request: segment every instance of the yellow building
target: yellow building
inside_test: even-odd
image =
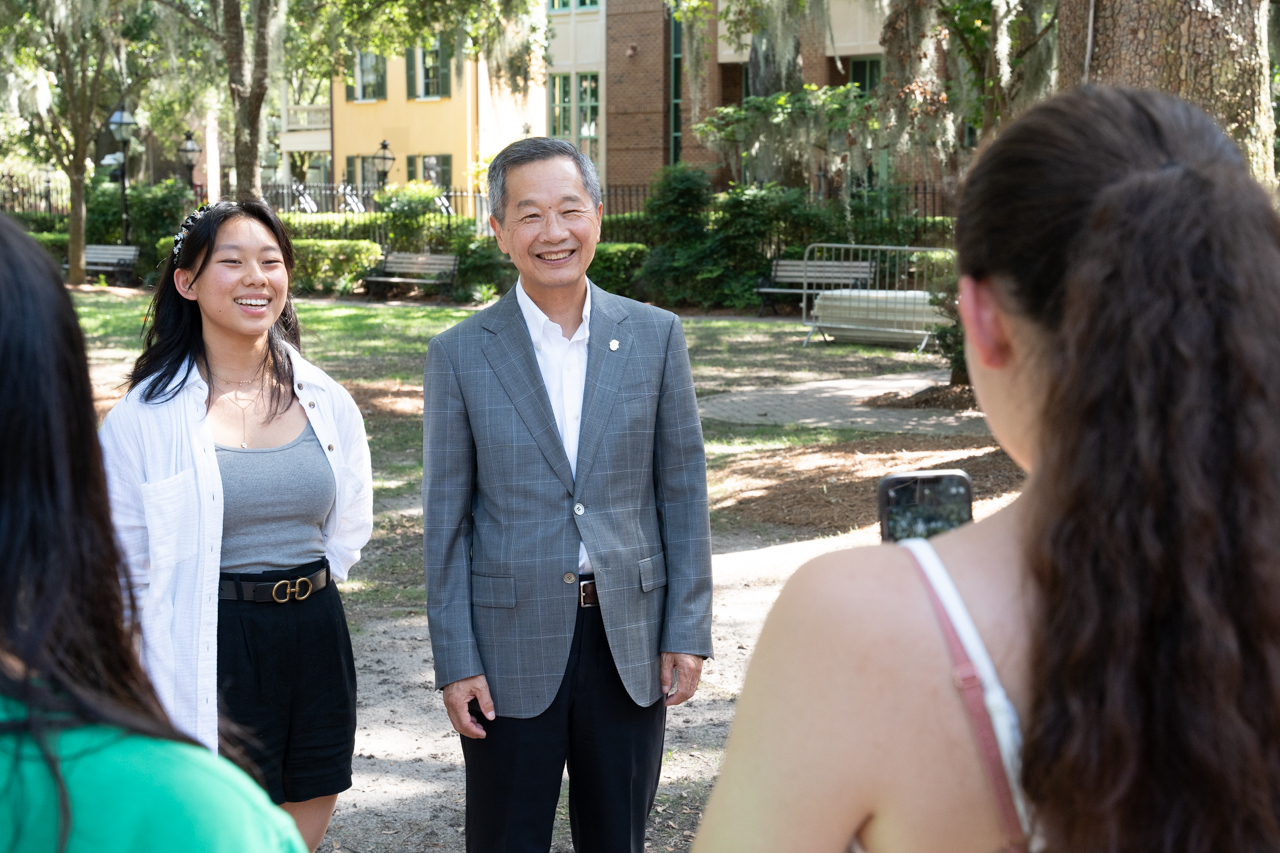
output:
[[[384,140],[396,158],[386,177],[387,184],[426,179],[447,188],[474,189],[475,167],[518,138],[546,135],[546,95],[541,72],[524,96],[511,93],[504,83],[492,83],[484,63],[467,59],[460,70],[447,49],[436,41],[388,58],[365,52],[357,53],[351,75],[334,79],[331,84],[332,126],[331,144],[336,179],[363,187],[377,186],[378,178],[374,157]]]

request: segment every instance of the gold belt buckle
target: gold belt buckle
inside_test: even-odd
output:
[[[313,591],[313,585],[308,577],[299,577],[292,584],[286,579],[279,580],[272,588],[272,599],[277,603],[287,603],[292,595],[294,601],[302,601],[307,599]],[[301,586],[304,582],[307,587],[304,594],[301,590]],[[283,585],[283,598],[279,595]]]

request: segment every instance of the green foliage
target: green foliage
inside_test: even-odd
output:
[[[607,214],[601,217],[601,240],[607,242],[630,242],[654,245],[656,242],[651,231],[649,220],[643,212],[620,214]]]
[[[59,265],[66,263],[68,254],[69,233],[40,232],[29,234],[32,238],[42,246]]]
[[[650,250],[647,246],[641,243],[602,243],[596,245],[595,255],[587,273],[589,279],[604,290],[623,296],[632,296],[632,287]]]
[[[940,352],[946,358],[951,369],[951,385],[965,385],[970,384],[964,350],[964,333],[960,318],[958,306],[959,302],[958,278],[953,269],[952,274],[941,279],[937,287],[930,294],[929,300],[931,305],[936,307],[952,321],[950,325],[940,324],[932,328]]]
[[[709,176],[701,169],[682,163],[663,169],[646,202],[646,216],[656,245],[646,258],[641,273],[642,295],[649,299],[667,304],[691,302],[704,303],[713,285],[700,275],[705,269],[709,236],[708,217],[712,197]]]
[[[15,211],[4,214],[15,221],[25,230],[32,233],[64,233],[68,231],[68,217],[64,214],[56,214],[40,212],[23,212]]]
[[[282,213],[278,215],[293,240],[372,240],[380,243],[386,227],[387,214],[378,212],[355,214],[331,213]]]
[[[372,241],[356,240],[294,240],[295,264],[292,282],[294,288],[303,292],[349,294],[358,280],[378,265],[382,255],[381,247]]]
[[[455,281],[455,292],[459,294],[471,294],[476,288],[486,285],[494,287],[497,292],[505,293],[515,282],[517,275],[515,268],[498,248],[494,238],[475,235],[473,230],[458,228],[451,235],[447,252],[458,255],[459,261]]]
[[[166,236],[171,237],[194,206],[194,197],[186,185],[172,178],[152,185],[133,184],[128,187],[130,222],[130,242],[140,248],[136,272],[148,284],[159,274],[157,269],[164,255],[156,252],[157,241]],[[121,185],[96,178],[86,190],[86,245],[118,244],[122,239]]]
[[[402,186],[390,185],[379,192],[374,197],[382,213],[386,229],[385,244],[389,251],[445,251],[450,242],[450,236],[447,232],[459,226],[443,214],[437,200],[442,196],[442,190],[431,182],[413,181]],[[473,222],[469,230],[475,230]]]

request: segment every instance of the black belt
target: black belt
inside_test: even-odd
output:
[[[225,573],[220,574],[219,599],[285,604],[291,600],[300,602],[306,600],[311,594],[324,588],[329,583],[329,567],[326,557],[316,562],[298,568],[304,571],[314,566],[320,567],[314,572],[291,579],[286,578],[273,581],[254,581],[242,579],[261,575]]]

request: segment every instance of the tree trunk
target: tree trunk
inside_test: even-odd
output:
[[[85,196],[85,176],[84,159],[80,157],[79,161],[73,160],[67,173],[70,184],[68,231],[68,283],[73,284],[82,284],[85,280],[86,209]]]
[[[267,92],[271,21],[275,5],[274,0],[252,0],[252,63],[247,53],[246,35],[240,0],[226,0],[223,4],[223,35],[229,78],[229,89],[235,116],[234,147],[237,197],[261,197],[261,182],[259,170],[259,150],[261,126],[261,113]]]
[[[1228,4],[1206,4],[1189,0],[1093,0],[1093,41],[1091,53],[1088,47],[1090,0],[1059,0],[1059,55],[1058,78],[1060,89],[1068,89],[1084,82],[1156,89],[1182,97],[1212,115],[1241,148],[1255,177],[1269,188],[1275,186],[1274,145],[1275,128],[1269,81],[1267,36],[1268,0],[1244,0]]]

